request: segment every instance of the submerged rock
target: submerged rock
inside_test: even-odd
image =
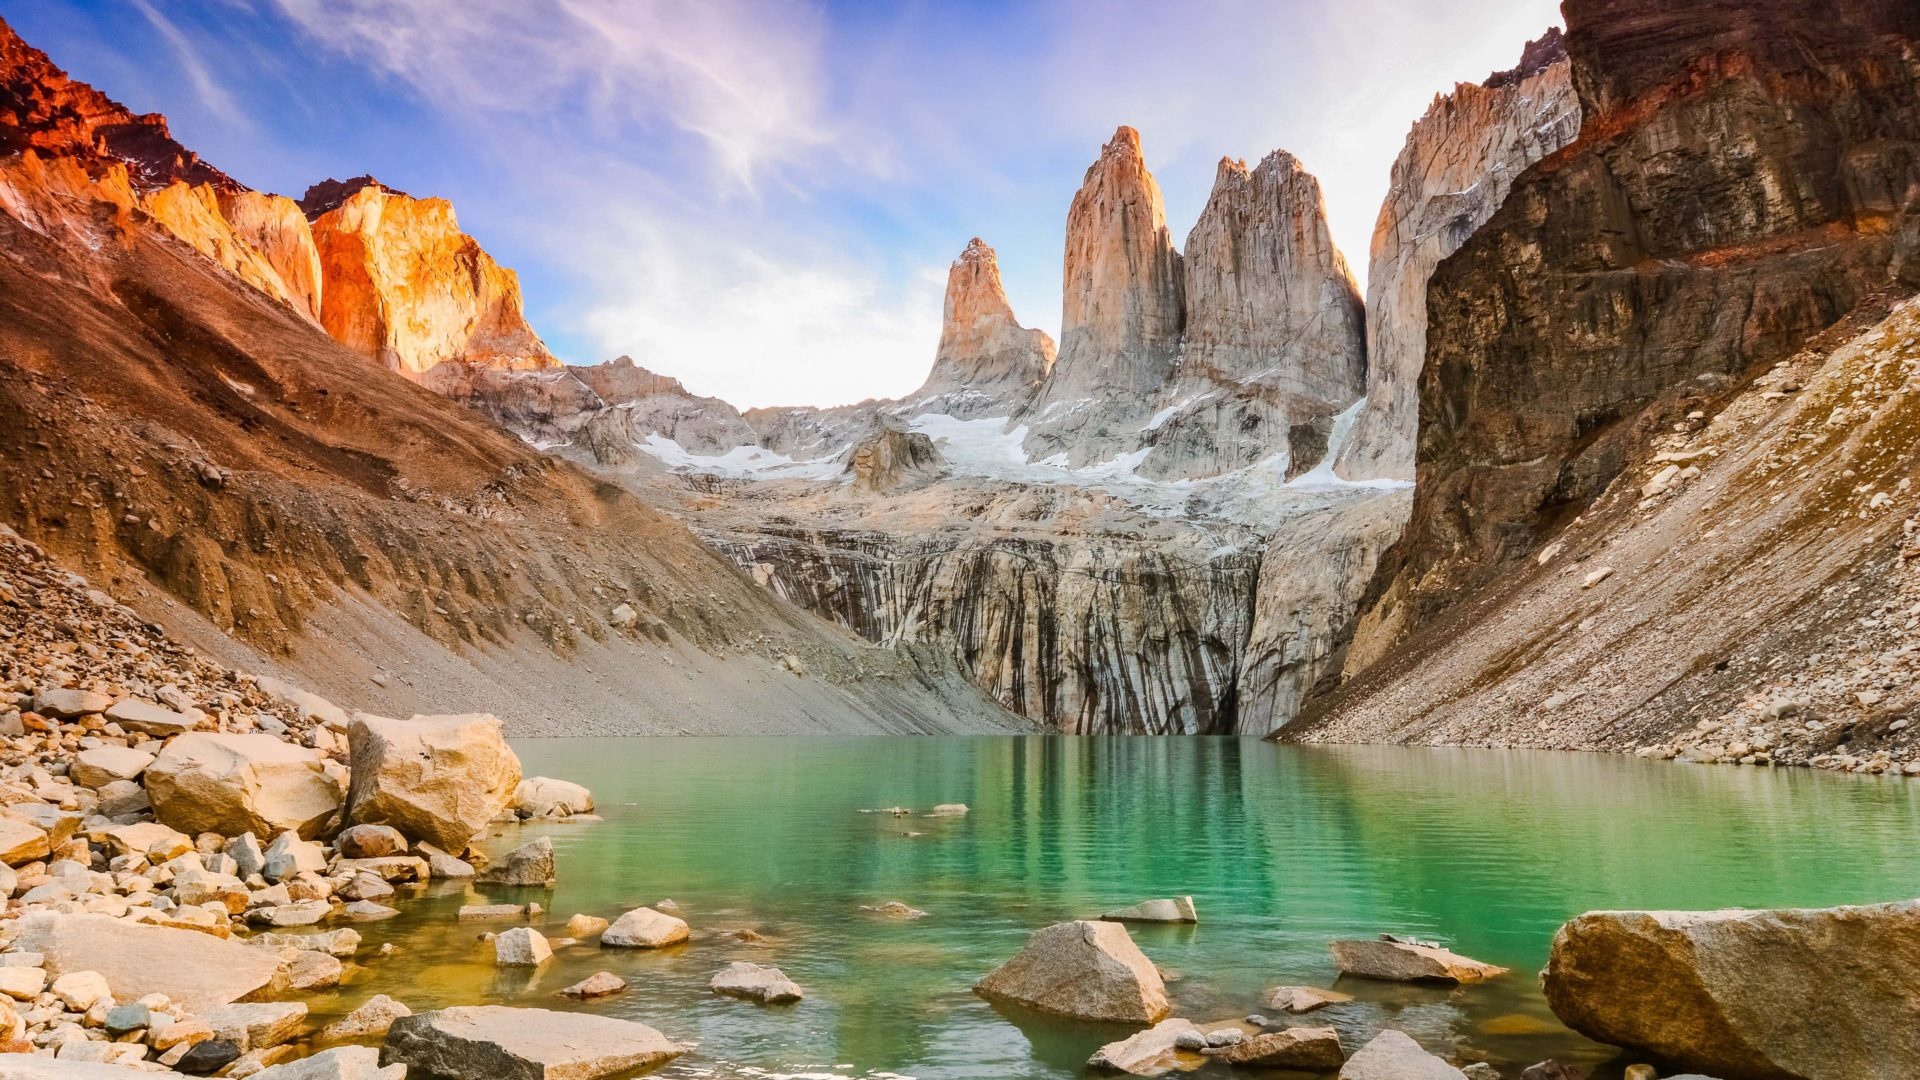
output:
[[[1187,1047],[1197,1048],[1204,1045],[1205,1035],[1192,1021],[1182,1018],[1169,1018],[1125,1039],[1103,1045],[1088,1059],[1087,1066],[1092,1069],[1122,1072],[1142,1076],[1157,1076],[1179,1067],[1176,1052]]]
[[[1152,1024],[1164,1018],[1170,1009],[1161,976],[1119,923],[1072,920],[1037,930],[1017,955],[979,981],[974,989],[983,996],[1051,1013],[1083,1019]]]
[[[1291,1028],[1259,1034],[1218,1049],[1209,1048],[1208,1055],[1232,1065],[1320,1072],[1338,1070],[1345,1060],[1337,1030],[1328,1028]]]
[[[1271,989],[1263,1000],[1266,1006],[1297,1014],[1309,1012],[1330,1005],[1350,1002],[1354,1000],[1351,995],[1321,988],[1298,986],[1282,986]]]
[[[381,1061],[400,1063],[444,1080],[588,1080],[655,1067],[684,1053],[687,1048],[643,1024],[589,1014],[497,1006],[455,1007],[401,1018],[389,1030]]]
[[[1473,960],[1437,946],[1383,938],[1379,940],[1342,940],[1331,943],[1330,947],[1341,973],[1363,978],[1391,981],[1478,983],[1506,974],[1508,969]]]
[[[1688,912],[1589,912],[1565,924],[1556,935],[1543,981],[1547,1002],[1563,1023],[1589,1037],[1712,1074],[1730,1077],[1812,1077],[1859,1080],[1907,1074],[1920,1053],[1920,900],[1878,905],[1821,909]]]
[[[556,992],[560,995],[578,1000],[590,1000],[614,995],[625,991],[628,987],[627,981],[608,971],[600,971],[583,980]]]
[[[690,932],[687,924],[682,920],[647,907],[640,907],[622,915],[601,934],[600,942],[603,947],[630,948],[659,948],[687,940]]]
[[[1151,899],[1101,915],[1102,920],[1165,923],[1197,923],[1197,916],[1191,895],[1171,899]]]
[[[875,905],[861,905],[860,910],[896,920],[911,920],[925,917],[928,913],[899,901],[888,901]]]
[[[1357,1052],[1340,1068],[1339,1080],[1464,1080],[1465,1073],[1424,1050],[1410,1036],[1396,1030],[1384,1030]]]
[[[710,989],[719,994],[753,1000],[765,1004],[779,1004],[800,1001],[804,995],[802,989],[777,968],[736,961],[714,976],[710,982]]]
[[[479,871],[475,879],[478,884],[537,887],[551,887],[556,881],[552,840],[547,837],[541,837],[512,851]]]

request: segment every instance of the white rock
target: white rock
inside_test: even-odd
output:
[[[497,966],[539,966],[552,958],[552,949],[546,938],[538,932],[528,927],[515,927],[497,935],[494,940]]]

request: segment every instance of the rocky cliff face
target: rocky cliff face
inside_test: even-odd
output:
[[[1901,322],[1886,324],[1872,356],[1839,347],[1884,316],[1911,194],[1920,183],[1920,8],[1883,0],[1811,6],[1727,2],[1687,6],[1570,0],[1567,42],[1584,119],[1579,139],[1519,177],[1506,204],[1431,278],[1427,362],[1420,381],[1419,480],[1409,532],[1378,578],[1346,662],[1353,686],[1327,703],[1319,731],[1349,731],[1347,717],[1404,731],[1530,741],[1524,708],[1558,671],[1557,692],[1589,691],[1577,725],[1542,720],[1541,738],[1614,744],[1723,710],[1760,686],[1779,655],[1827,656],[1820,642],[1847,629],[1817,610],[1886,600],[1872,561],[1899,526],[1886,522],[1916,478],[1885,470],[1912,466]],[[1771,404],[1800,398],[1806,383],[1768,368],[1791,358],[1789,371],[1830,371],[1841,400],[1780,414]],[[1719,477],[1686,502],[1691,518],[1669,510],[1636,522],[1696,478]],[[1580,637],[1603,625],[1634,646],[1601,657]],[[1417,692],[1434,702],[1383,721]]]
[[[1028,447],[1043,456],[1064,451],[1073,466],[1089,465],[1112,438],[1111,426],[1139,413],[1161,390],[1179,352],[1184,319],[1180,258],[1167,228],[1160,189],[1145,164],[1138,132],[1121,126],[1088,171],[1069,208],[1063,286],[1063,310],[1059,359],[1031,410],[1033,425]]]
[[[1571,142],[1580,128],[1580,110],[1562,36],[1557,30],[1528,45],[1520,65],[1481,84],[1459,84],[1452,94],[1439,97],[1415,125],[1393,167],[1391,187],[1376,224],[1371,250],[1366,316],[1369,353],[1365,405],[1336,470],[1351,480],[1413,480],[1419,377],[1427,353],[1427,284],[1436,266],[1468,240],[1504,202],[1515,179],[1529,166]]]
[[[316,324],[320,321],[322,283],[320,261],[308,223],[293,200],[243,189],[222,192],[207,184],[193,185],[178,181],[145,196],[141,205],[166,230],[218,264]]]
[[[443,199],[415,199],[368,183],[313,220],[312,228],[325,280],[321,317],[327,332],[349,348],[411,378],[421,378],[442,362],[519,370],[560,366],[523,318],[517,274],[498,265],[457,223],[452,206]]]
[[[1024,405],[1039,388],[1055,363],[1055,345],[1043,331],[1020,326],[1003,290],[995,251],[975,237],[951,266],[944,300],[942,330],[932,369],[925,384],[907,399],[927,409],[968,419],[994,415],[1006,416]]]

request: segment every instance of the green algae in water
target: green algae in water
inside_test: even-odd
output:
[[[1536,977],[1559,923],[1589,909],[1818,906],[1920,896],[1920,787],[1897,779],[1666,764],[1605,755],[1412,748],[1303,748],[1232,738],[567,739],[517,742],[528,774],[570,778],[593,788],[604,822],[495,827],[488,842],[497,851],[545,834],[557,845],[559,884],[553,891],[436,884],[397,919],[361,926],[368,969],[339,993],[310,1001],[322,1022],[383,991],[418,1009],[485,1002],[592,1011],[641,1021],[700,1048],[656,1075],[678,1077],[913,1077],[922,1080],[1078,1077],[1090,1052],[1129,1030],[999,1010],[970,993],[971,982],[1018,950],[1031,929],[1152,897],[1193,894],[1199,926],[1132,926],[1134,940],[1167,973],[1176,1015],[1208,1022],[1259,1012],[1263,990],[1278,984],[1335,985],[1327,941],[1388,931],[1438,939],[1464,954],[1514,968],[1498,983],[1452,990],[1339,980],[1359,1001],[1291,1020],[1337,1026],[1350,1052],[1383,1025],[1403,1029],[1442,1055],[1487,1059],[1508,1072],[1551,1055],[1617,1077],[1612,1053],[1561,1028],[1541,1000]],[[610,917],[670,897],[696,932],[692,943],[655,952],[564,947],[538,972],[496,968],[481,933],[513,924],[456,923],[456,907],[482,899],[545,905],[535,925],[555,939],[575,911]],[[710,994],[707,980],[732,959],[778,966],[808,991],[800,1005],[768,1008]],[[630,981],[627,994],[581,1005],[554,992],[604,968]],[[859,910],[894,899],[929,912],[923,920],[893,921]],[[964,818],[924,816],[945,801],[970,805]],[[899,805],[917,810],[911,818],[860,812]],[[373,958],[382,941],[399,944],[397,956]],[[740,941],[726,930],[753,930],[763,941]]]

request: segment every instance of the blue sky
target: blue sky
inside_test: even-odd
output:
[[[1434,94],[1515,63],[1525,40],[1560,22],[1555,0],[1249,0],[1245,2],[889,2],[816,4],[770,0],[0,0],[0,14],[62,66],[137,110],[165,112],[179,139],[248,185],[298,196],[315,179],[370,173],[410,193],[451,198],[464,228],[521,277],[531,321],[561,357],[586,364],[621,354],[741,405],[842,402],[908,392],[923,380],[937,340],[945,268],[974,234],[995,246],[1020,320],[1057,333],[1065,210],[1084,170],[1119,123],[1138,127],[1180,242],[1204,205],[1217,160],[1289,149],[1321,178],[1336,239],[1363,277],[1367,245],[1395,154]]]

